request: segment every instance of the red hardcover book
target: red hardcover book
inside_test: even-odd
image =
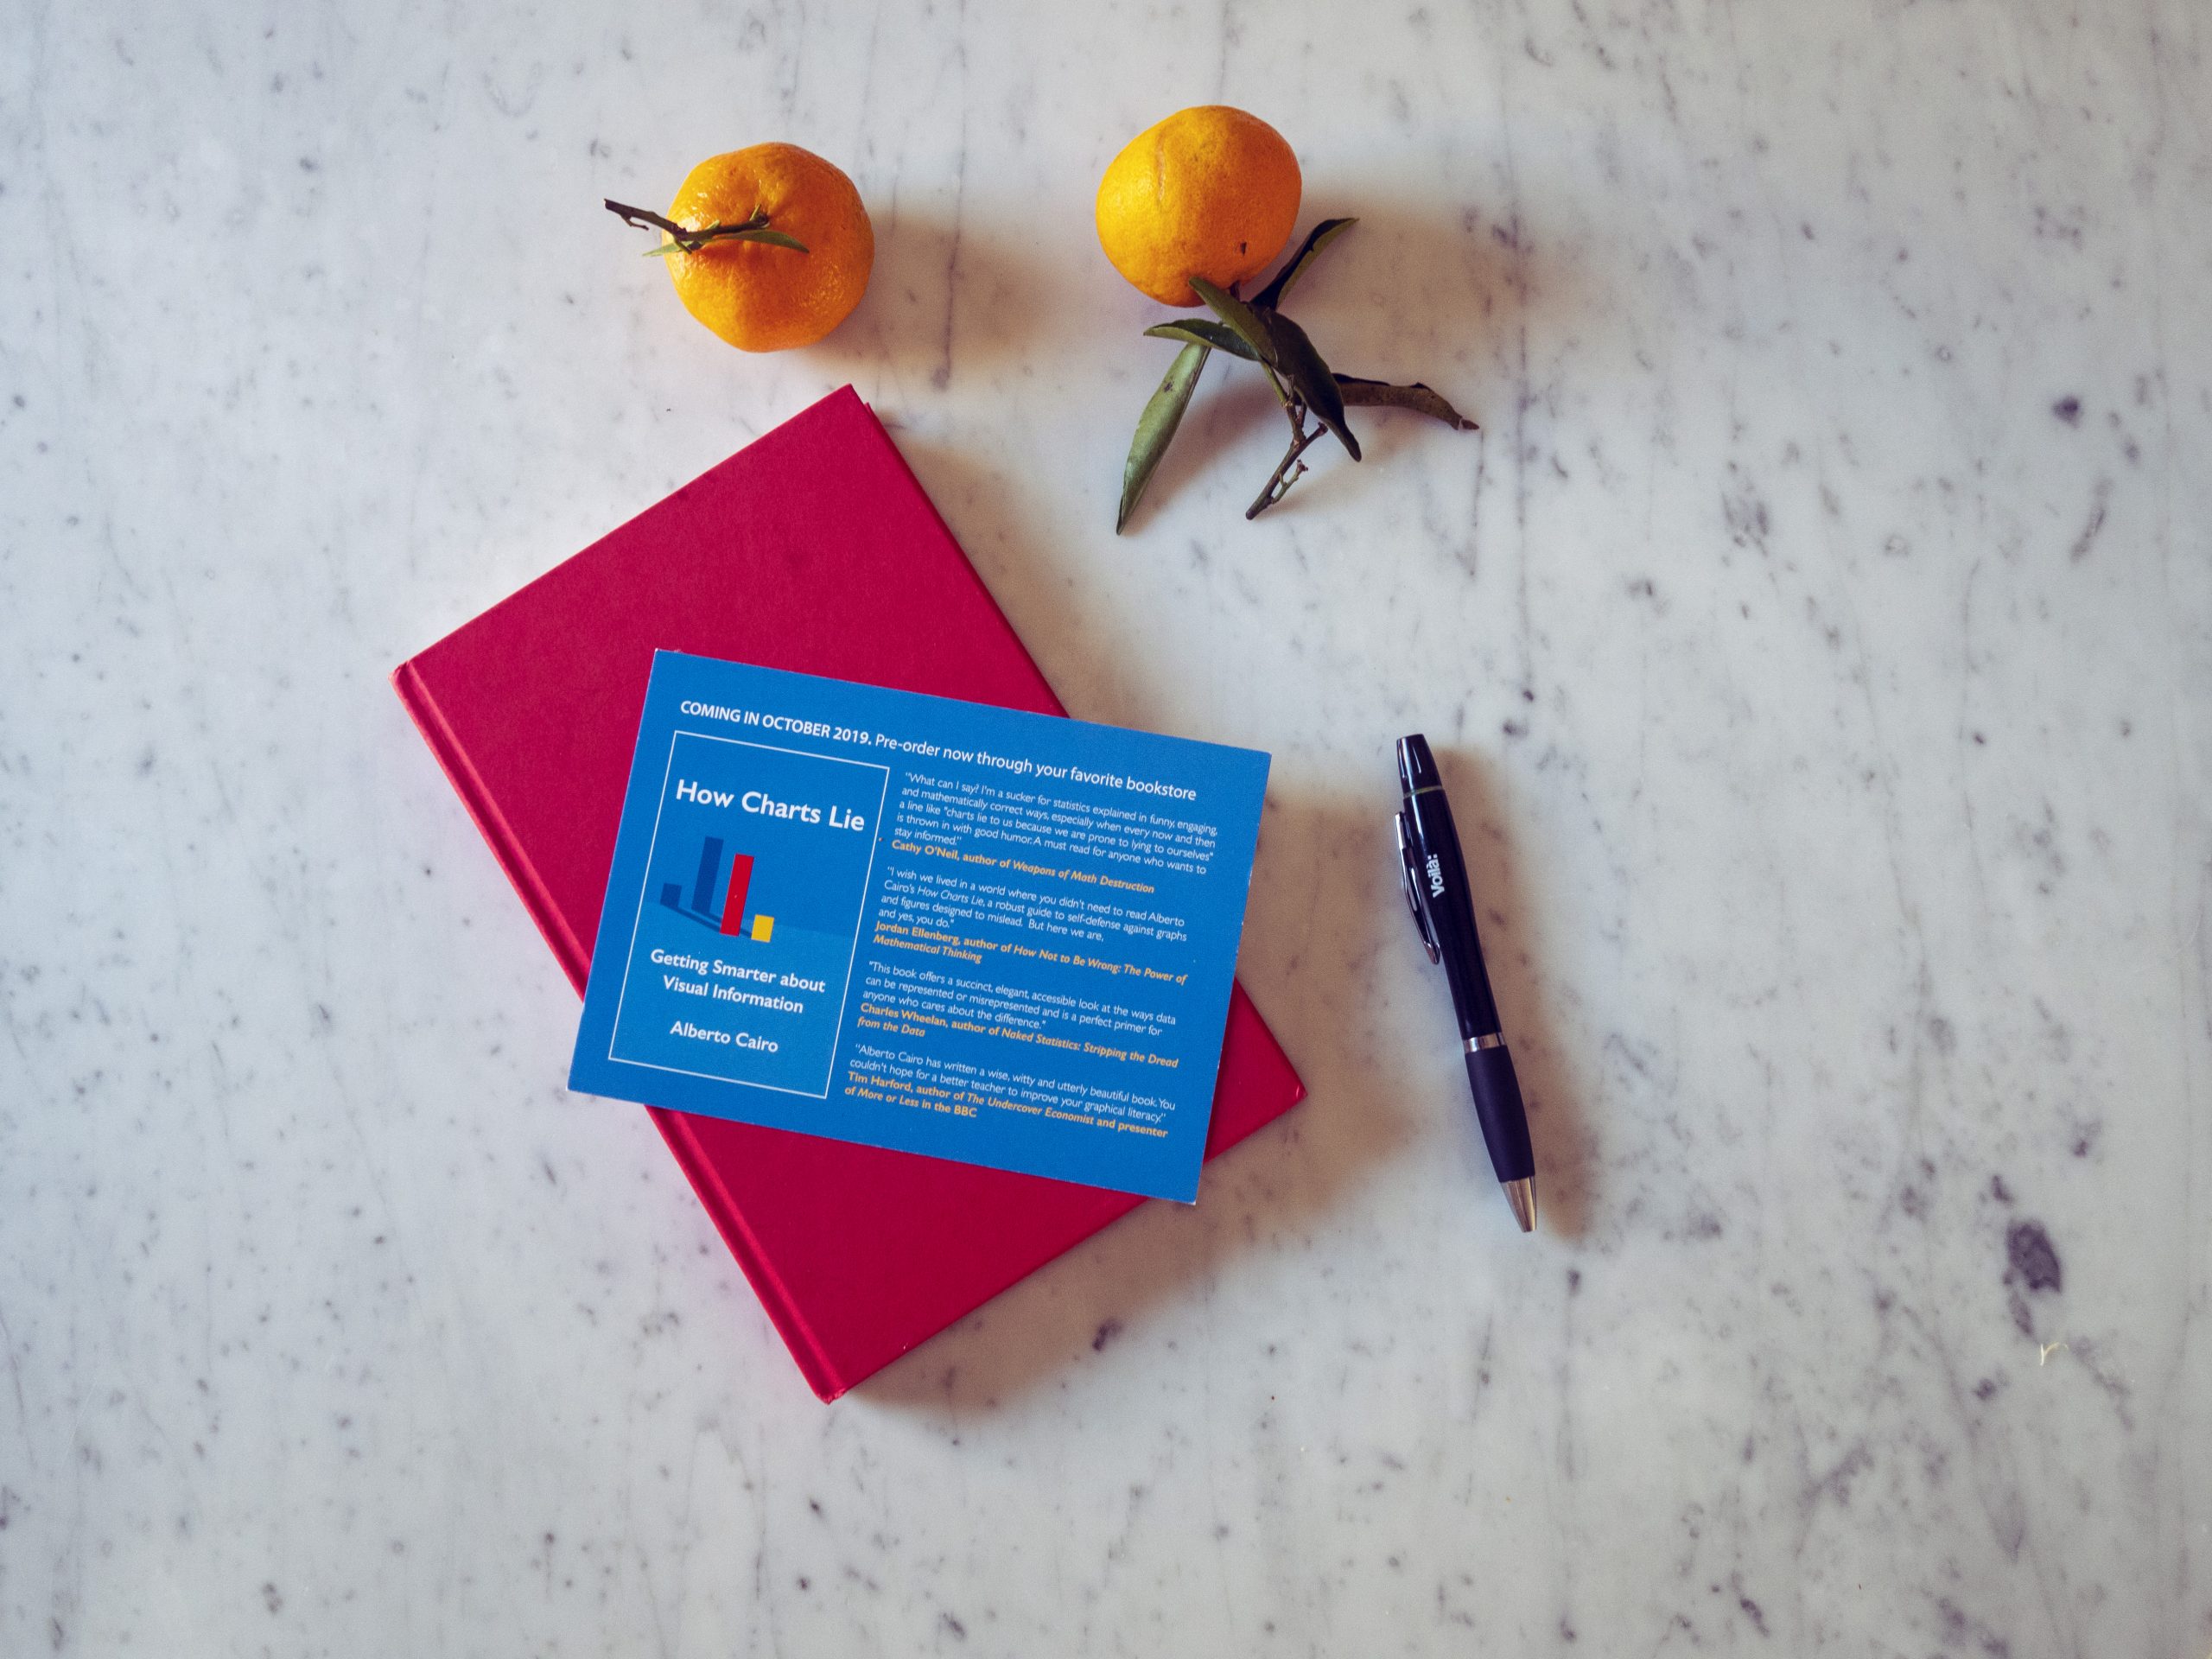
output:
[[[867,405],[849,386],[825,398],[402,665],[392,677],[403,699],[574,985],[584,988],[654,649],[664,648],[1051,714],[1065,712]],[[660,1130],[816,1393],[830,1400],[1140,1203],[1121,1193],[704,1117],[654,1110]],[[1305,1092],[1287,1058],[1239,987],[1232,999],[1207,1147],[1209,1158],[1290,1108]]]

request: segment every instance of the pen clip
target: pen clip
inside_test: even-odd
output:
[[[1433,963],[1440,963],[1440,950],[1431,923],[1419,895],[1421,887],[1402,810],[1393,816],[1398,850],[1402,888],[1429,958]]]

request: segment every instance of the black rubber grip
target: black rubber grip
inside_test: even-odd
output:
[[[1496,1173],[1501,1184],[1534,1176],[1533,1155],[1517,1078],[1509,1050],[1503,1044],[1471,1052],[1466,1056],[1467,1069],[1478,1120]]]

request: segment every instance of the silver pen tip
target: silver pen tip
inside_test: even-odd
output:
[[[1536,1201],[1532,1178],[1524,1178],[1503,1183],[1503,1190],[1522,1231],[1525,1234],[1534,1231],[1536,1217]]]

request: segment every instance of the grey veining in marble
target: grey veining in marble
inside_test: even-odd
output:
[[[1859,1654],[2202,1656],[2212,1639],[2212,243],[2206,12],[2185,1],[1340,6],[60,4],[0,0],[0,1643],[11,1654]],[[1243,971],[1312,1085],[1310,1102],[1214,1167],[1196,1210],[1144,1210],[828,1409],[810,1398],[643,1116],[562,1089],[577,1006],[384,682],[397,659],[846,379],[875,404],[1064,696],[1079,713],[1268,748],[1277,759]],[[1218,99],[1276,121],[1306,167],[1306,213],[1359,213],[1293,306],[1343,369],[1433,382],[1484,423],[1479,438],[1370,413],[1363,466],[1331,454],[1257,525],[1239,517],[1281,443],[1264,390],[1217,362],[1131,535],[1109,531],[1129,423],[1169,356],[1091,235],[1095,179],[1127,137],[1176,105]],[[701,156],[779,136],[849,168],[875,216],[880,264],[861,310],[819,348],[747,359],[695,326],[599,199],[660,202]],[[1389,741],[1420,727],[1443,748],[1484,897],[1500,999],[1535,1101],[1547,1225],[1517,1238],[1470,1133],[1446,1007],[1392,887]]]

